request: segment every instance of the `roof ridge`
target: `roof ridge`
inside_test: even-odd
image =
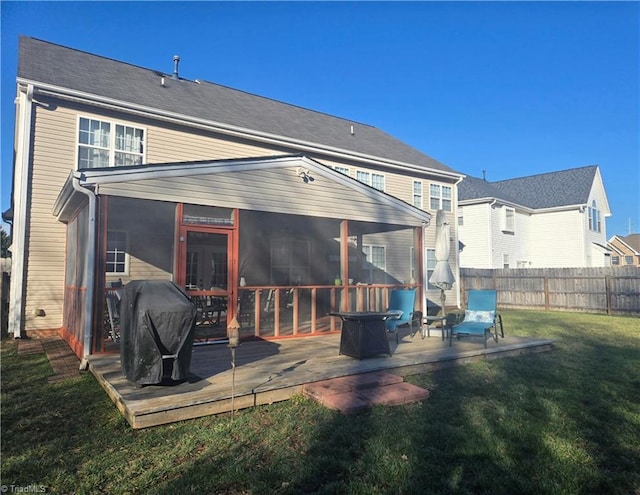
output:
[[[538,177],[542,176],[568,172],[576,170],[580,170],[599,167],[596,163],[591,165],[588,165],[579,167],[575,167],[553,171],[548,172],[544,172],[520,177],[516,177],[508,179],[504,179],[496,181],[491,182],[492,184],[505,183],[503,182],[522,180],[530,178]]]

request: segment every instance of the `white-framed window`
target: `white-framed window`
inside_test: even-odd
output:
[[[507,269],[508,268],[510,267],[509,256],[509,254],[505,253],[503,255],[503,268]]]
[[[625,265],[633,265],[634,261],[634,257],[632,256],[625,256]]]
[[[589,230],[596,232],[601,232],[601,225],[600,212],[597,207],[597,203],[594,199],[591,206],[588,209],[588,216]]]
[[[462,207],[459,207],[458,210],[457,221],[457,225],[460,226],[464,226],[464,218],[463,211]]]
[[[436,210],[442,209],[445,211],[452,211],[452,187],[438,184],[430,184],[430,190],[429,188],[430,198],[430,210]]]
[[[106,275],[115,274],[127,274],[129,257],[127,253],[128,241],[128,236],[127,232],[121,231],[107,231],[106,270]]]
[[[363,264],[363,275],[368,283],[382,283],[386,282],[386,247],[382,245],[362,245],[362,251],[365,256]]]
[[[78,156],[77,163],[78,169],[138,165],[144,163],[145,141],[145,133],[144,129],[139,128],[113,122],[99,120],[86,117],[79,117],[78,124]]]
[[[385,190],[385,175],[360,170],[356,170],[356,179],[361,182],[381,191]]]
[[[611,257],[611,264],[614,265],[620,265],[620,257],[616,255]]]
[[[413,181],[412,191],[413,193],[413,206],[423,209],[423,186],[422,181]]]
[[[504,206],[502,214],[502,229],[504,232],[508,232],[512,233],[515,232],[515,209],[510,207]]]
[[[350,175],[350,171],[348,167],[335,166],[334,169],[335,170],[343,174],[348,176]]]

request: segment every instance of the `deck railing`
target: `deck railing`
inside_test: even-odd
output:
[[[388,309],[389,291],[395,288],[408,287],[403,285],[381,284],[364,285],[359,284],[348,286],[302,286],[255,286],[239,288],[238,321],[240,325],[241,337],[279,338],[294,337],[335,332],[340,330],[338,319],[328,314],[338,311],[382,311]]]

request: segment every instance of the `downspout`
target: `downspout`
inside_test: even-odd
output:
[[[95,272],[96,225],[96,206],[97,204],[96,195],[90,190],[80,186],[79,182],[79,178],[74,172],[72,180],[72,186],[74,190],[87,195],[89,202],[89,207],[88,242],[86,254],[84,261],[84,272],[86,275],[86,287],[85,296],[83,308],[85,316],[84,331],[83,356],[80,365],[80,369],[84,370],[88,369],[88,357],[90,353],[92,338],[93,308]]]
[[[25,259],[27,207],[27,195],[29,179],[31,141],[32,107],[34,88],[33,84],[28,84],[25,92],[20,91],[17,98],[18,110],[18,121],[21,126],[17,129],[16,158],[16,165],[14,175],[14,218],[12,224],[12,275],[10,281],[10,302],[8,328],[8,333],[12,334],[17,339],[22,337],[23,321],[25,310],[23,297],[25,280]]]

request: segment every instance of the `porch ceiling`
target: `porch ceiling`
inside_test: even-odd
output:
[[[86,170],[74,175],[79,185],[93,190],[96,194],[226,207],[255,211],[334,219],[347,219],[357,222],[359,233],[378,232],[412,226],[428,225],[431,218],[430,214],[379,190],[375,189],[305,156],[288,155],[276,157],[151,165]]]

